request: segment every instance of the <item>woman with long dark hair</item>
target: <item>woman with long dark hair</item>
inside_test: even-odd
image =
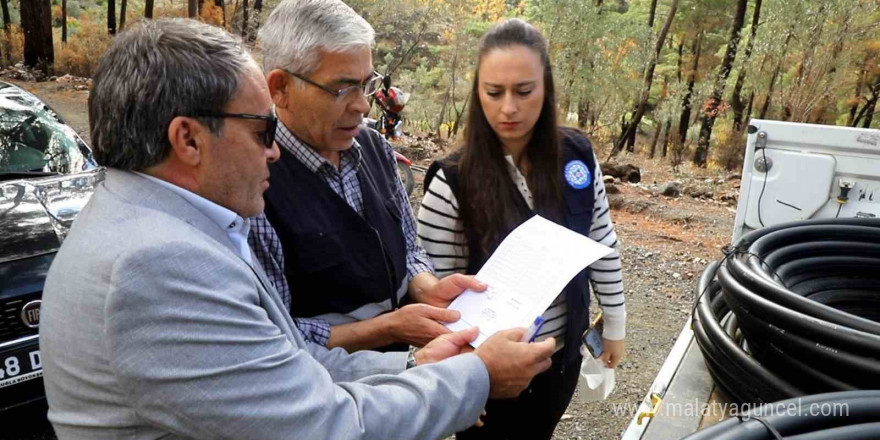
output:
[[[438,275],[457,272],[475,274],[501,242],[516,227],[536,213],[616,250],[576,276],[543,315],[545,323],[536,340],[555,337],[557,346],[552,368],[534,379],[529,387],[516,400],[490,400],[486,409],[485,426],[456,434],[458,439],[550,439],[573,394],[579,373],[581,336],[588,326],[591,283],[604,316],[604,353],[599,357],[608,368],[615,368],[624,355],[625,311],[618,241],[610,218],[609,207],[597,160],[586,137],[575,129],[558,127],[553,76],[546,41],[538,30],[520,19],[509,19],[494,26],[481,39],[463,144],[457,152],[432,164],[425,181],[426,192],[418,216],[420,241],[433,260]]]

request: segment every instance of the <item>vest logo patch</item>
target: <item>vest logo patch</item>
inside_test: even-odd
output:
[[[565,165],[564,170],[564,176],[567,183],[572,187],[576,189],[583,189],[590,185],[592,178],[591,173],[585,163],[579,160],[572,160]]]

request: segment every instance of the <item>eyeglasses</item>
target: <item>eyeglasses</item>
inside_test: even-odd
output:
[[[275,138],[278,121],[277,117],[274,115],[262,115],[238,113],[224,113],[198,112],[192,116],[194,117],[215,118],[235,118],[257,120],[262,120],[266,121],[266,130],[263,134],[262,139],[264,145],[267,149],[272,148]]]
[[[340,89],[333,89],[315,82],[301,75],[285,70],[283,70],[287,73],[334,96],[339,100],[353,92],[360,91],[367,97],[374,95],[380,89],[384,76],[374,70],[371,77],[362,84],[354,85]]]

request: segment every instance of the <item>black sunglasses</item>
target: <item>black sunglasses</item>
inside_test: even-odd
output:
[[[278,120],[275,115],[262,115],[238,113],[224,113],[198,112],[193,115],[193,117],[214,118],[236,118],[256,120],[262,120],[266,121],[266,130],[263,135],[263,143],[266,148],[272,148],[275,139]]]

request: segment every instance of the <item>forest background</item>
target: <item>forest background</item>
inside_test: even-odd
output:
[[[347,0],[348,4],[366,18],[378,32],[373,64],[381,73],[392,75],[394,84],[413,95],[404,111],[405,131],[447,138],[460,134],[470,96],[479,36],[494,23],[507,17],[520,17],[538,26],[549,40],[562,122],[583,128],[607,158],[626,152],[667,160],[674,168],[686,160],[702,166],[739,170],[748,121],[753,118],[871,128],[880,127],[880,117],[875,117],[880,91],[880,0]],[[174,16],[193,17],[232,31],[254,44],[257,30],[279,0],[0,0],[4,30],[0,38],[0,64],[7,68],[22,62],[44,79],[67,74],[89,77],[115,34],[140,19]]]

